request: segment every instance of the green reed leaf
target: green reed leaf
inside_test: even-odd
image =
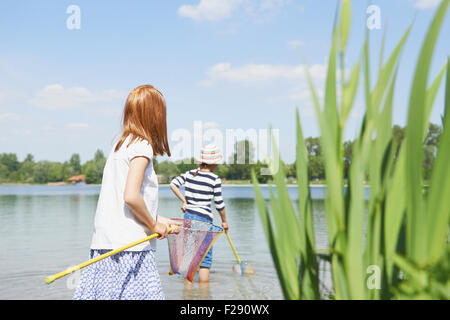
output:
[[[340,29],[339,27],[340,35],[340,51],[342,54],[345,50],[350,30],[351,18],[351,5],[349,0],[343,0],[342,4],[340,20]]]
[[[438,259],[445,252],[444,250],[447,244],[450,214],[450,200],[448,192],[450,189],[450,170],[448,169],[450,161],[450,117],[449,113],[445,111],[444,122],[444,128],[440,140],[438,152],[432,174],[432,178],[427,201],[428,227],[428,252],[429,259],[432,263]],[[450,64],[447,62],[446,97],[445,110],[448,111],[450,107]]]
[[[443,65],[443,66],[434,80],[430,86],[427,90],[426,95],[426,99],[424,115],[425,119],[429,119],[437,94],[441,85],[442,80],[445,74],[445,72],[447,68],[447,63]],[[425,128],[423,137],[425,140],[425,138],[427,134],[428,128],[426,125]]]
[[[284,269],[284,262],[282,249],[273,229],[272,223],[266,203],[259,186],[254,170],[252,168],[251,174],[251,178],[254,186],[255,194],[255,198],[259,213],[269,246],[271,254],[275,267],[279,281],[283,294],[286,299],[295,299],[299,297],[291,294],[290,286],[294,280],[298,282],[298,278],[286,279],[286,273]]]
[[[426,219],[423,200],[422,190],[423,186],[422,171],[422,167],[423,153],[422,149],[423,133],[428,122],[425,118],[426,93],[429,70],[434,49],[449,2],[448,0],[444,0],[439,7],[425,38],[417,64],[411,91],[405,141],[407,158],[406,169],[407,186],[406,190],[407,196],[407,217],[409,221],[407,231],[407,253],[413,260],[419,263],[424,263],[427,255],[426,251],[428,244],[420,237],[415,236],[424,231],[423,223]]]
[[[347,119],[351,111],[356,95],[358,87],[359,81],[360,72],[361,64],[361,60],[353,67],[350,79],[345,85],[343,91],[343,99],[341,111],[341,127],[344,127]]]
[[[318,275],[318,268],[315,250],[316,246],[315,243],[311,201],[310,190],[308,175],[308,159],[306,147],[303,136],[299,113],[297,108],[296,116],[297,124],[296,169],[298,192],[298,201],[299,205],[301,226],[300,227],[300,252],[301,260],[300,267],[301,295],[303,299],[317,299],[320,297]]]

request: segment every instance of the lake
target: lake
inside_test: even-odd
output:
[[[49,285],[44,284],[45,277],[88,260],[90,243],[93,231],[94,218],[100,186],[0,186],[0,299],[71,299],[74,292],[74,276],[66,276]],[[166,299],[265,299],[274,300],[283,298],[254,199],[253,186],[223,186],[223,194],[227,210],[227,217],[230,228],[229,233],[241,259],[253,266],[256,272],[254,276],[241,276],[233,273],[232,268],[235,263],[235,256],[224,234],[214,244],[214,255],[209,288],[199,288],[198,283],[194,282],[193,286],[185,287],[183,279],[177,276],[168,276],[169,264],[167,240],[158,241],[157,262]],[[317,246],[324,248],[327,242],[326,222],[323,199],[325,190],[320,187],[313,187],[311,191],[313,200],[314,222],[316,229]],[[180,202],[172,193],[168,186],[159,186],[159,214],[168,217],[182,217]],[[297,187],[289,187],[289,192],[293,200],[297,199]],[[262,187],[263,195],[269,200],[269,187]],[[220,226],[220,216],[216,212],[214,222]]]

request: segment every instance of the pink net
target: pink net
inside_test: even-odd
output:
[[[192,282],[195,274],[208,251],[217,238],[223,233],[223,229],[221,227],[205,222],[195,220],[179,219],[171,219],[180,224],[180,234],[169,234],[167,238],[168,242],[170,263],[171,269],[170,274],[178,274]]]

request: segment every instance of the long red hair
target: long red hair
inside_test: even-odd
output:
[[[131,135],[130,141],[127,147],[137,139],[142,139],[147,141],[152,146],[153,150],[154,156],[167,154],[169,157],[171,155],[168,143],[166,119],[166,104],[163,95],[157,89],[150,85],[143,85],[133,89],[127,98],[123,113],[123,128],[121,137],[115,147],[115,151],[118,151],[127,137]]]

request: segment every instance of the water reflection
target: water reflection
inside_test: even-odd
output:
[[[184,279],[183,298],[185,300],[209,300],[213,299],[213,295],[211,294],[210,283],[192,283]]]
[[[12,186],[0,186],[0,286],[0,299],[71,299],[74,291],[68,288],[65,280],[60,280],[47,287],[43,281],[45,277],[88,259],[97,202],[100,188],[89,186],[82,187]],[[186,285],[183,279],[167,275],[170,269],[166,239],[158,242],[157,263],[164,291],[167,299],[282,299],[282,295],[254,198],[253,187],[224,187],[223,191],[230,228],[229,234],[242,260],[252,265],[256,271],[255,276],[242,276],[234,274],[232,269],[237,260],[225,236],[221,236],[214,244],[214,255],[209,286],[203,286],[196,282]],[[179,200],[174,197],[167,186],[160,186],[158,213],[168,217],[182,217]],[[326,243],[326,222],[323,200],[313,200],[313,207],[317,244]],[[297,200],[297,189],[289,186],[289,193],[293,200]],[[324,191],[316,188],[312,193],[314,199],[323,195]],[[220,216],[215,214],[214,223],[221,225]],[[269,191],[266,187],[262,189],[264,196],[269,197]],[[297,201],[292,202],[297,207]]]

